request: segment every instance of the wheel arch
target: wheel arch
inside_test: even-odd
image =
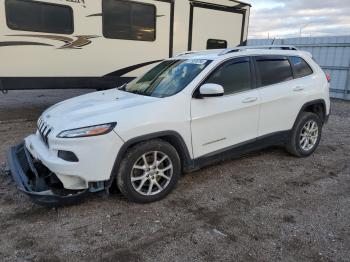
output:
[[[109,181],[107,183],[106,188],[110,187],[116,177],[118,169],[123,158],[128,149],[135,145],[149,140],[156,139],[161,139],[169,143],[175,148],[179,155],[181,162],[182,169],[185,171],[190,170],[193,166],[193,159],[192,159],[188,148],[184,140],[180,134],[175,131],[163,131],[149,134],[133,138],[125,142],[119,151],[113,166]]]
[[[293,127],[294,128],[298,120],[303,112],[311,112],[317,114],[321,119],[322,123],[325,123],[327,120],[327,112],[326,103],[324,99],[319,99],[311,101],[310,101],[304,104],[301,108],[295,120]]]

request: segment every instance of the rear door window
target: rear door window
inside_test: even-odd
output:
[[[301,78],[313,74],[313,71],[306,61],[300,57],[294,56],[290,57],[294,72],[294,77],[297,78]]]
[[[259,56],[254,59],[256,59],[258,72],[260,76],[261,84],[262,86],[266,86],[275,84],[291,80],[293,80],[293,75],[292,68],[289,61],[287,57],[283,56]]]

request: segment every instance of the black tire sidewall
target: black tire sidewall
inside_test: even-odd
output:
[[[322,124],[321,120],[316,114],[312,113],[304,113],[300,118],[296,127],[293,137],[295,149],[300,156],[303,157],[307,157],[313,154],[317,148],[320,142],[322,134]],[[318,126],[318,137],[316,143],[312,149],[308,151],[303,150],[301,146],[299,141],[301,132],[305,124],[311,120],[312,120],[316,122]]]
[[[175,148],[168,143],[160,140],[153,140],[148,142],[144,142],[133,147],[126,155],[121,164],[117,179],[119,188],[124,195],[131,201],[139,203],[145,203],[157,201],[163,198],[169,194],[177,184],[181,171],[181,164],[179,156]],[[151,151],[157,151],[161,152],[165,154],[169,157],[172,162],[173,166],[173,174],[170,182],[165,189],[158,194],[151,196],[146,196],[139,193],[135,190],[132,184],[131,179],[131,172],[134,165],[137,160],[144,154]]]

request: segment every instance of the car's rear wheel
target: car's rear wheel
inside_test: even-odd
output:
[[[153,140],[141,143],[128,150],[124,158],[121,163],[117,177],[117,184],[120,191],[131,201],[141,203],[157,201],[163,198],[170,193],[177,183],[181,170],[181,164],[180,159],[176,150],[172,145],[162,140]]]
[[[289,141],[286,148],[289,153],[298,157],[306,157],[311,155],[317,148],[319,144],[321,138],[322,128],[323,124],[319,116],[316,114],[309,112],[304,112],[299,118],[296,123],[294,127]]]

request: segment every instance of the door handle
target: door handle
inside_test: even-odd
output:
[[[305,89],[305,88],[301,86],[298,86],[294,88],[293,91],[297,92],[302,91]]]
[[[251,103],[257,101],[258,98],[256,97],[248,97],[250,98],[246,98],[242,100],[242,103]]]

